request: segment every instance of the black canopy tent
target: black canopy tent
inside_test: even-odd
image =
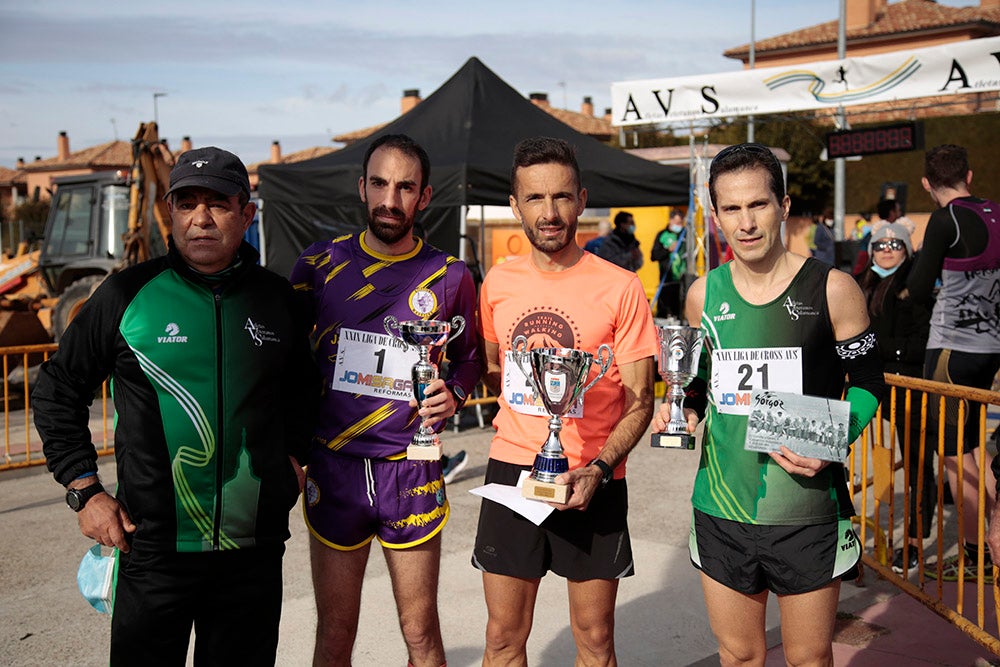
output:
[[[433,197],[420,220],[431,243],[457,256],[465,205],[508,205],[509,175],[514,145],[531,135],[563,138],[575,147],[588,197],[588,207],[682,205],[688,203],[688,169],[660,165],[611,148],[557,120],[531,103],[474,57],[424,101],[365,140],[318,158],[293,164],[260,166],[260,193],[263,203],[266,266],[286,276],[303,248],[314,241],[365,228],[365,212],[359,198],[358,185],[364,153],[371,140],[386,134],[406,133],[423,146],[430,156]]]

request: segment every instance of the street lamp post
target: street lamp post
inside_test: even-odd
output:
[[[755,0],[751,0],[751,11],[750,38],[748,66],[752,70],[755,66]],[[747,135],[747,142],[755,142],[755,120],[753,115],[748,116]]]
[[[154,117],[154,121],[158,128],[158,105],[157,101],[159,97],[167,96],[167,93],[163,92],[154,92],[153,95]]]

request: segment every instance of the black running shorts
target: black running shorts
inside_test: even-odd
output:
[[[598,490],[585,511],[574,510],[554,511],[539,526],[504,506],[486,499],[482,501],[472,565],[485,572],[528,579],[541,578],[549,571],[571,580],[616,579],[635,574],[627,521],[628,502],[626,480],[610,481],[607,486]],[[489,459],[485,482],[515,486],[519,476],[526,467]]]
[[[779,595],[804,593],[821,588],[837,578],[857,579],[861,547],[848,518],[825,524],[800,526],[781,526],[746,524],[715,517],[695,510],[689,547],[692,563],[708,576],[729,588],[748,595],[754,595],[768,589]]]

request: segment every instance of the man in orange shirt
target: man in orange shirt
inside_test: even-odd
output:
[[[569,498],[538,526],[501,504],[483,500],[472,564],[482,571],[488,616],[484,665],[527,664],[526,648],[540,579],[550,570],[567,579],[571,622],[580,664],[615,665],[614,611],[619,579],[634,573],[627,523],[626,457],[646,429],[653,411],[653,381],[658,342],[648,301],[636,275],[585,252],[576,242],[577,219],[585,208],[587,197],[572,147],[559,139],[537,138],[523,141],[515,148],[510,205],[532,245],[531,254],[493,267],[482,285],[480,304],[487,384],[500,398],[485,482],[515,485],[522,471],[529,470],[548,433],[548,414],[519,399],[525,380],[509,356],[514,338],[524,335],[530,348],[549,347],[573,348],[595,355],[602,344],[610,345],[615,357],[606,374],[583,397],[580,405],[564,419],[560,437],[571,469],[554,480],[571,488]]]

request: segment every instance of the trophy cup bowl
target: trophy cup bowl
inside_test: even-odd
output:
[[[684,388],[696,375],[704,337],[704,333],[701,329],[687,326],[657,326],[660,345],[658,361],[659,372],[667,387],[667,399],[670,403],[670,419],[664,432],[651,434],[651,447],[694,450],[695,437],[687,432],[687,421],[684,415],[683,403],[685,395]]]
[[[384,319],[384,327],[388,334],[401,340],[406,344],[417,349],[419,354],[419,361],[413,365],[411,372],[413,393],[419,405],[426,396],[426,388],[431,382],[439,377],[438,368],[429,358],[431,348],[445,345],[460,334],[465,327],[464,317],[456,315],[450,321],[436,320],[408,320],[400,322],[391,314]],[[437,434],[421,422],[407,449],[407,458],[413,460],[440,460],[442,448]],[[398,335],[392,331],[398,330]]]
[[[513,358],[550,415],[548,436],[534,462],[531,473],[522,485],[522,497],[565,504],[568,500],[569,486],[553,483],[557,476],[570,469],[559,436],[562,426],[562,416],[571,411],[579,399],[607,372],[613,358],[611,348],[605,344],[599,347],[597,359],[600,369],[599,373],[589,384],[585,384],[595,357],[589,353],[569,348],[540,348],[527,351],[527,338],[519,335],[514,341]]]

